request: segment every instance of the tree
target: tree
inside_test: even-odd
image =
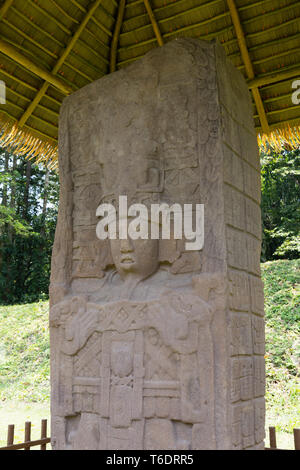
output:
[[[262,260],[269,260],[281,258],[290,259],[298,258],[300,254],[300,149],[292,151],[284,151],[278,154],[272,153],[270,155],[264,154],[261,155],[262,178],[262,210],[263,232],[263,241]]]
[[[48,296],[48,288],[50,273],[50,261],[56,223],[58,202],[58,175],[42,166],[28,162],[25,158],[10,154],[6,151],[0,149],[0,303],[10,303],[34,301]]]

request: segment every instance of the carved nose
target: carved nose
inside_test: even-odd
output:
[[[126,253],[133,252],[133,248],[131,243],[129,239],[124,239],[126,240],[121,240],[120,249],[121,253]]]

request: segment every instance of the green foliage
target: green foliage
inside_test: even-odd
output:
[[[10,304],[26,302],[32,302],[48,298],[48,289],[49,283],[51,254],[54,237],[57,215],[59,183],[58,176],[55,172],[49,172],[42,166],[30,165],[26,159],[14,156],[0,150],[0,304]]]
[[[0,229],[4,227],[9,227],[13,229],[16,234],[24,237],[29,236],[32,231],[32,229],[27,222],[18,217],[15,210],[12,208],[0,205]]]
[[[300,150],[293,151],[283,151],[281,154],[261,155],[262,183],[262,204],[263,236],[262,261],[282,258],[289,259],[299,258],[300,252]]]
[[[300,405],[300,286],[300,260],[279,260],[262,264],[262,274],[264,282],[266,326],[266,397],[268,421],[270,425],[275,425],[279,431],[292,432],[293,428],[299,427]]]
[[[32,304],[9,306],[4,306],[0,307],[0,321],[1,325],[0,334],[0,401],[10,400],[36,402],[45,402],[49,400],[49,342],[48,319],[48,302],[40,302]]]

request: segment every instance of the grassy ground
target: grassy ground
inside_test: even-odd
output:
[[[278,447],[293,448],[292,429],[300,427],[300,260],[287,261],[282,260],[270,262],[262,264],[262,271],[265,287],[266,343],[266,372],[267,376],[266,389],[266,426],[275,426],[278,438],[277,443]]]
[[[40,430],[40,422],[42,418],[49,418],[49,347],[48,324],[48,301],[38,303],[0,308],[0,446],[5,444],[7,425],[12,423],[16,425],[16,443],[24,440],[24,422],[29,419],[33,424],[32,438],[39,438]],[[267,352],[266,357],[267,381],[266,397],[267,409],[267,427],[271,425],[276,426],[278,447],[293,448],[292,429],[300,426],[300,390],[299,375],[300,353],[300,261],[284,261],[268,262],[262,265],[262,272],[265,285],[266,329]],[[265,444],[268,445],[268,437]]]
[[[40,439],[40,420],[50,418],[49,394],[50,387],[49,380],[49,344],[48,321],[48,301],[32,304],[0,307],[0,446],[6,446],[7,424],[15,424],[15,443],[24,442],[24,424],[27,420],[32,422],[32,439]]]
[[[35,402],[20,402],[11,400],[0,403],[0,447],[6,445],[7,433],[7,428],[9,424],[15,424],[15,436],[14,443],[19,443],[24,442],[25,421],[31,421],[32,425],[31,430],[31,439],[36,440],[40,439],[41,433],[41,419],[48,419],[48,437],[50,434],[50,407],[49,402],[33,403]],[[39,449],[39,447],[31,449],[34,450]]]

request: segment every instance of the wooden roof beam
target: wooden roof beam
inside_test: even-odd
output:
[[[8,10],[12,4],[14,0],[5,0],[4,4],[3,5],[0,9],[0,22],[2,19],[6,14]]]
[[[79,37],[94,13],[100,4],[102,0],[95,0],[89,9],[76,31],[70,39],[67,46],[53,68],[52,73],[54,75],[58,72],[64,62],[74,46]],[[46,81],[31,103],[28,107],[23,115],[20,119],[18,123],[21,128],[33,112],[40,101],[46,93],[49,85]]]
[[[55,7],[67,18],[73,22],[77,24],[80,24],[80,21],[79,21],[66,12],[55,0],[50,0]]]
[[[269,73],[259,76],[256,77],[251,80],[248,81],[248,85],[249,89],[257,88],[258,87],[268,85],[296,77],[299,77],[300,73],[300,67],[298,66],[294,66],[296,67],[293,67],[288,70],[286,69],[279,72],[278,71]]]
[[[159,46],[162,46],[164,43],[159,27],[158,22],[157,22],[154,14],[149,0],[144,0],[144,4],[145,6],[151,22]]]
[[[7,20],[2,21],[19,34],[24,37],[30,42],[34,44],[39,48],[49,55],[57,60],[59,58],[56,54],[37,43],[34,39],[27,35],[21,30],[20,30]],[[29,24],[34,28],[51,39],[53,41],[60,47],[63,48],[65,47],[64,43],[58,40],[53,36],[49,33],[41,28],[35,23],[25,16],[16,10],[16,13]],[[95,55],[103,62],[107,65],[109,63],[108,60],[99,53],[93,48],[88,45],[85,41],[79,39],[78,41],[92,53]],[[89,66],[93,68],[93,64],[87,63],[83,57],[78,55],[71,51],[71,55],[76,55],[76,58],[80,61],[85,63]],[[6,41],[10,43],[20,49],[26,49],[22,46],[11,41],[6,38]],[[94,34],[85,29],[97,41],[103,46],[104,45]]]
[[[111,37],[112,35],[111,31],[107,28],[94,17],[92,17],[91,20],[93,22],[108,36]],[[70,0],[75,6],[83,12],[86,13],[87,11],[85,7],[84,7],[79,3],[75,0]],[[112,16],[107,10],[102,7],[102,11],[104,11],[107,15],[111,17]],[[117,6],[115,0],[111,0],[114,5]]]
[[[115,71],[116,71],[117,55],[118,44],[120,35],[121,28],[124,16],[126,1],[127,0],[120,0],[114,31],[111,44],[110,65],[110,71],[111,73]]]
[[[39,77],[45,80],[61,91],[65,94],[69,94],[73,91],[71,87],[65,84],[65,82],[58,77],[44,69],[26,57],[21,54],[17,49],[1,39],[0,40],[0,52],[6,55],[19,64]]]
[[[254,70],[247,47],[245,36],[243,30],[240,19],[238,11],[234,0],[227,0],[228,7],[230,12],[233,24],[235,29],[242,58],[245,65],[247,75],[250,80],[254,79],[255,75]],[[253,87],[252,92],[253,96],[259,116],[263,131],[268,134],[270,133],[269,125],[264,107],[263,102],[261,98],[260,93],[257,87]]]

